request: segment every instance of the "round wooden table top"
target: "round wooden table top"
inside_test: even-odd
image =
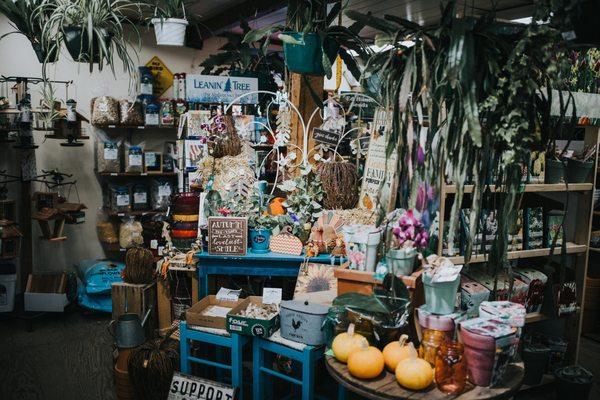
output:
[[[347,389],[369,399],[403,400],[408,399],[412,400],[421,399],[433,400],[437,399],[480,400],[505,399],[513,396],[521,386],[524,374],[524,368],[522,363],[509,365],[502,383],[493,388],[475,386],[469,383],[462,394],[455,396],[450,396],[440,392],[433,383],[429,389],[421,391],[413,391],[405,389],[398,384],[394,375],[386,370],[377,378],[370,380],[363,380],[355,378],[349,374],[346,364],[338,362],[333,356],[325,355],[326,367],[333,378]]]

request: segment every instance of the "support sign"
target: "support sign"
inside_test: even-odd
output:
[[[175,372],[172,379],[169,391],[168,400],[228,400],[235,400],[236,389],[231,386],[208,380],[203,379],[196,377]]]
[[[186,94],[188,102],[211,103],[221,103],[228,104],[241,95],[259,90],[258,89],[258,79],[254,78],[225,76],[199,75],[194,75],[188,74],[186,77]],[[254,104],[258,103],[258,94],[254,93],[239,100],[237,104]]]

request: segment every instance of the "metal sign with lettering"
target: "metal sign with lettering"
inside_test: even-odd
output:
[[[237,390],[231,386],[200,378],[175,372],[172,379],[167,400],[227,400],[235,400]]]
[[[317,128],[313,128],[313,138],[316,142],[325,144],[330,145],[335,147],[339,142],[343,132],[339,131],[330,131]]]
[[[248,239],[248,229],[247,218],[243,217],[208,217],[208,252],[212,255],[246,255]]]
[[[229,104],[239,96],[258,90],[258,79],[254,78],[225,76],[199,75],[189,74],[186,77],[186,91],[187,101],[191,102],[208,103],[222,103]],[[258,92],[245,97],[237,101],[238,104],[254,104],[258,103]]]
[[[155,56],[151,60],[146,63],[146,65],[150,70],[155,79],[153,86],[153,94],[158,97],[162,96],[173,83],[174,75],[169,69],[163,62],[162,60]]]

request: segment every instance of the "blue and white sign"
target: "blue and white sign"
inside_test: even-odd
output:
[[[241,95],[258,90],[258,78],[237,77],[204,75],[192,75],[188,74],[186,78],[186,93],[188,102],[211,103],[221,103],[228,104]],[[237,104],[254,104],[258,103],[258,95],[256,93],[245,97],[238,101]]]

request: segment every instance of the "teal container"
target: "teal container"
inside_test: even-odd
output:
[[[386,256],[386,264],[388,268],[388,271],[392,273],[397,276],[406,276],[410,275],[413,271],[414,266],[414,262],[417,254],[416,249],[412,248],[413,249],[391,249],[387,251]]]
[[[545,183],[549,184],[564,183],[565,181],[565,167],[562,161],[551,159],[546,159],[546,172]]]
[[[455,301],[458,288],[460,281],[460,273],[454,281],[448,282],[433,283],[427,273],[423,273],[422,278],[424,289],[426,308],[427,311],[433,314],[444,315],[452,314],[455,309]]]
[[[250,229],[249,233],[251,249],[253,253],[266,253],[270,252],[269,245],[270,243],[271,231],[266,229]]]
[[[303,43],[295,44],[283,43],[285,61],[286,65],[291,72],[310,75],[325,76],[322,59],[323,57],[323,43],[321,37],[315,33],[286,32],[286,34]],[[331,61],[339,49],[337,43],[331,40],[326,40],[325,47],[328,57]]]
[[[566,169],[567,183],[584,183],[589,182],[589,178],[592,171],[594,167],[594,161],[583,161],[571,159],[568,159]]]

